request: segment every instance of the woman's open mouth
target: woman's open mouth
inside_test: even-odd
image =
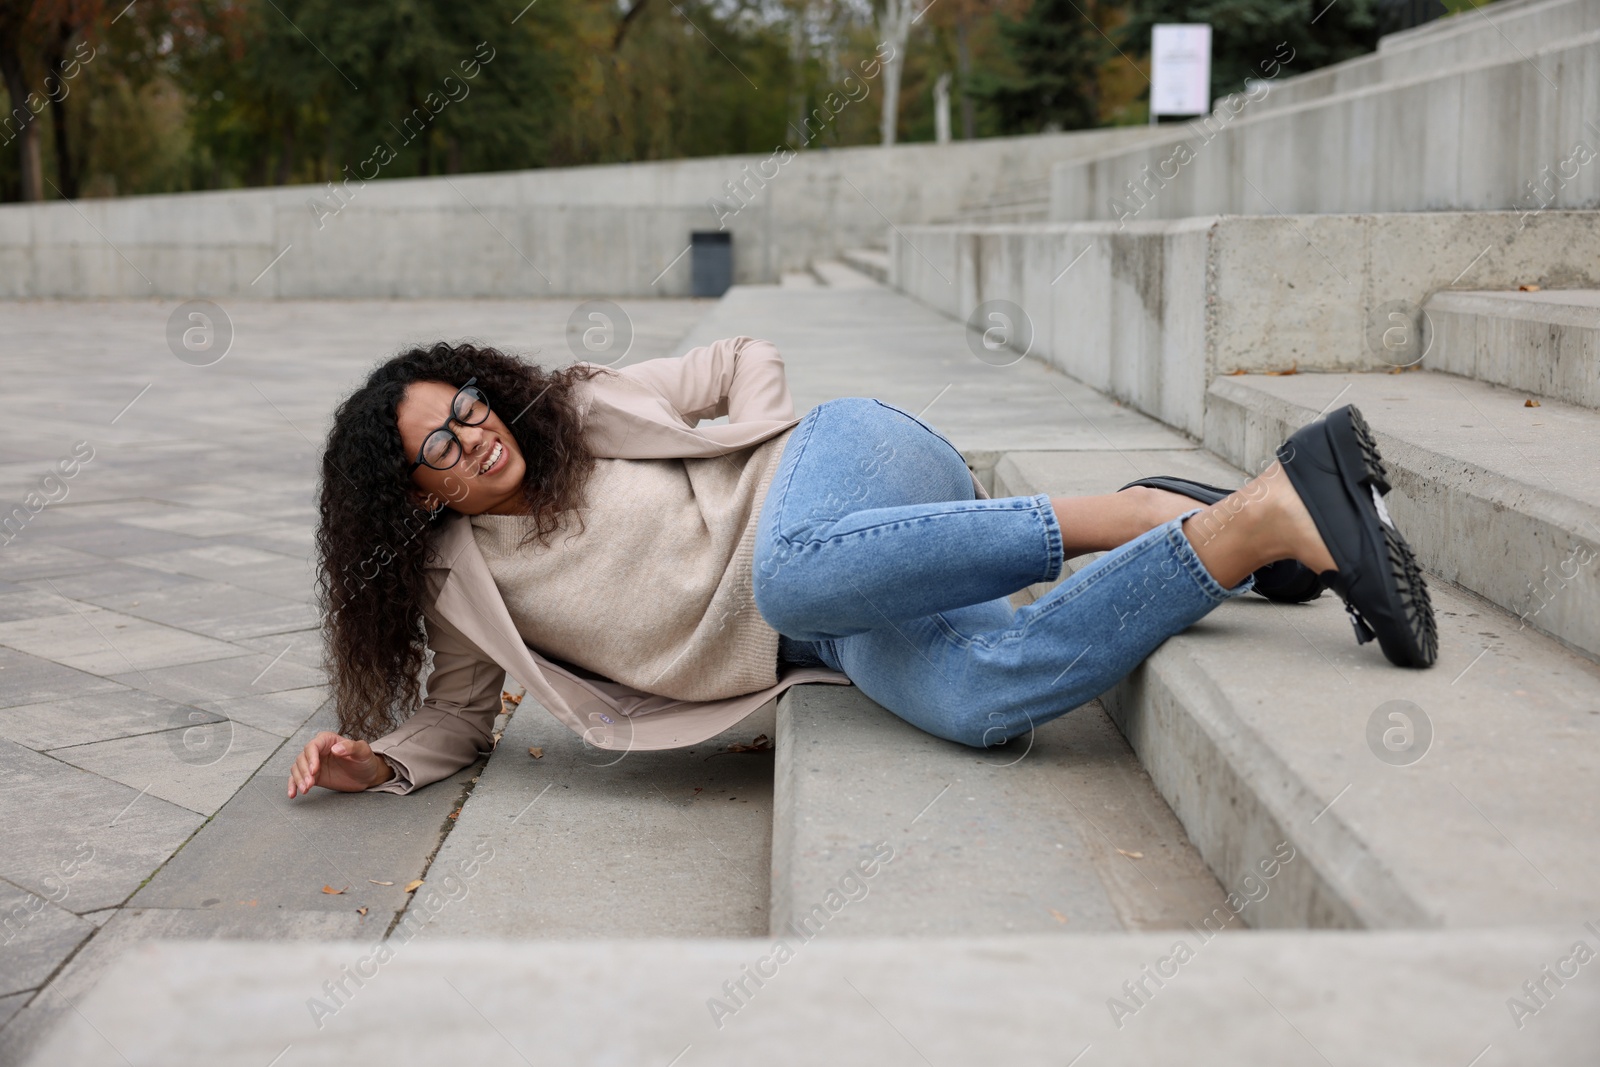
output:
[[[480,476],[488,475],[497,471],[503,466],[508,454],[502,443],[496,441],[480,468],[479,472]]]

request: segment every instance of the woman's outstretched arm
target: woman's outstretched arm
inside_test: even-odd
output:
[[[289,778],[289,797],[305,794],[314,784],[338,791],[376,790],[404,794],[447,777],[493,749],[492,726],[500,710],[505,671],[451,627],[430,616],[426,623],[429,647],[433,654],[433,668],[426,681],[426,695],[419,710],[394,730],[370,744],[325,731],[312,739],[301,753]]]

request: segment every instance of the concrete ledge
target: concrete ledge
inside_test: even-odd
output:
[[[1087,704],[1004,746],[980,751],[935,738],[901,721],[854,687],[799,686],[779,700],[774,810],[771,933],[825,930],[833,936],[977,936],[1008,933],[1073,933],[1184,927],[1224,906],[1225,896],[1098,702]]]
[[[1381,38],[1376,52],[1281,81],[1256,107],[1262,110],[1299,104],[1345,92],[1493,59],[1507,59],[1600,28],[1600,10],[1585,0],[1503,0],[1451,18],[1442,18]]]
[[[1206,446],[1237,464],[1259,470],[1282,438],[1332,404],[1357,403],[1374,429],[1395,486],[1387,499],[1391,513],[1428,570],[1468,589],[1590,656],[1600,656],[1600,475],[1594,461],[1600,454],[1600,414],[1552,400],[1537,408],[1524,407],[1525,395],[1436,372],[1395,375],[1321,375],[1221,378],[1212,384],[1207,415]]]
[[[732,232],[736,281],[777,282],[782,274],[850,247],[881,240],[885,217],[907,222],[951,217],[963,203],[987,197],[1018,173],[1044,178],[1053,163],[1152,137],[1148,128],[1130,128],[997,138],[946,145],[918,144],[743,155],[426,178],[355,180],[337,186],[297,186],[0,206],[0,298],[293,298],[607,296],[683,296],[690,292],[689,234],[695,229]]]
[[[1600,408],[1600,290],[1547,290],[1534,292],[1438,292],[1424,307],[1432,324],[1432,347],[1425,360],[1425,366],[1593,408]]]
[[[1525,922],[1584,921],[1600,910],[1600,856],[1588,845],[1600,831],[1593,781],[1600,762],[1599,668],[1436,578],[1431,584],[1440,628],[1440,662],[1428,672],[1389,667],[1374,644],[1357,646],[1339,601],[1330,594],[1302,607],[1278,605],[1253,596],[1232,601],[1168,642],[1102,700],[1223,886],[1241,885],[1280,840],[1297,849],[1252,914],[1256,926],[1476,927]],[[1081,494],[1107,491],[1127,480],[1126,463],[1128,457],[1084,454],[1071,464],[1001,463],[995,475],[1011,491]],[[1168,473],[1218,481],[1217,461],[1180,453],[1162,459]],[[1414,522],[1395,509],[1396,521],[1409,532]],[[1394,726],[1403,731],[1383,744],[1384,731]]]
[[[1080,380],[1198,438],[1204,431],[1205,389],[1212,379],[1239,371],[1389,369],[1397,359],[1381,342],[1395,307],[1411,314],[1434,294],[1455,284],[1513,289],[1524,282],[1572,289],[1600,287],[1600,212],[1548,212],[1525,219],[1515,212],[1429,212],[1391,215],[1227,216],[1118,224],[1106,222],[1023,226],[905,226],[890,235],[891,274],[895,287],[952,318],[967,319],[986,301],[1006,300],[1021,308],[1032,335],[1031,352]]]
[[[1376,84],[1294,105],[1260,110],[1246,96],[1204,124],[1197,120],[1169,138],[1054,166],[1050,217],[1055,220],[1177,218],[1213,214],[1286,214],[1385,211],[1593,208],[1600,203],[1600,169],[1566,162],[1579,142],[1595,150],[1598,136],[1569,100],[1585,98],[1600,72],[1600,33],[1593,29],[1537,49],[1507,49],[1486,60]],[[1548,181],[1551,189],[1535,198],[1527,183]]]
[[[1172,1063],[1211,1065],[1324,1063],[1411,1067],[1419,1063],[1528,1063],[1574,1065],[1591,1061],[1600,985],[1573,956],[1578,941],[1592,954],[1600,938],[1581,924],[1551,929],[1367,934],[1245,933],[1203,941],[1195,933],[893,941],[816,939],[776,964],[770,940],[569,943],[453,942],[415,945],[376,969],[318,1028],[306,1004],[371,953],[372,945],[353,942],[301,945],[161,943],[131,951],[30,1063],[87,1067],[135,1062],[261,1067],[277,1058],[309,1067],[357,1062],[705,1064],[835,1064],[852,1067],[905,1063],[1040,1065]],[[1544,981],[1549,998],[1515,1022],[1506,1004],[1529,982]],[[1543,978],[1545,966],[1577,974],[1565,980]],[[731,999],[725,990],[741,980],[750,995]],[[713,1019],[711,1003],[739,1004]]]

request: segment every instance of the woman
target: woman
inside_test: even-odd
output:
[[[1387,476],[1359,412],[1343,407],[1291,436],[1273,465],[1235,494],[1179,479],[1150,479],[1103,497],[989,499],[950,442],[911,415],[871,398],[828,401],[796,419],[778,352],[770,343],[742,337],[616,370],[583,363],[548,372],[491,349],[441,343],[389,359],[337,410],[324,457],[317,547],[339,733],[319,732],[296,759],[287,788],[291,799],[313,787],[405,793],[448,776],[489,750],[505,673],[589,744],[618,752],[690,746],[718,734],[796,682],[853,683],[894,713],[940,737],[981,748],[1016,737],[1109,689],[1160,644],[1228,599],[1256,588],[1277,599],[1306,600],[1326,584],[1345,598],[1360,642],[1375,637],[1395,664],[1428,667],[1435,657],[1434,621],[1422,577],[1383,505]],[[1013,611],[1010,593],[1058,577],[1068,557],[1106,551],[1033,604]]]

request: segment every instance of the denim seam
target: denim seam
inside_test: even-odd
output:
[[[992,640],[985,642],[986,646],[992,648],[1004,643],[1023,639],[1035,621],[1050,616],[1076,601],[1083,593],[1120,572],[1132,563],[1135,557],[1131,553],[1091,574],[1064,596],[1045,605],[1022,624],[1008,629]],[[969,648],[975,641],[953,632],[940,615],[939,620],[941,627],[951,632],[952,636],[963,642]],[[1225,599],[1234,594],[1229,594],[1220,599]]]
[[[961,459],[963,466],[966,466],[966,459],[949,439],[916,416],[897,407],[876,398],[871,398],[879,405],[904,416],[917,426],[942,441]]]
[[[838,543],[844,539],[906,524],[916,523],[945,516],[986,511],[1036,511],[1038,505],[1034,502],[1012,504],[1009,497],[991,503],[1006,506],[981,509],[977,512],[964,512],[959,509],[927,513],[908,518],[883,522],[846,533],[822,538],[810,537],[801,538],[793,537],[775,530],[773,535],[793,548]],[[847,513],[831,521],[836,522],[851,516]],[[952,501],[949,503],[972,503],[976,501]],[[1029,498],[1015,498],[1022,501]]]
[[[786,540],[778,529],[799,463],[799,458],[811,436],[817,420],[814,416],[820,407],[814,409],[805,416],[797,426],[789,441],[785,443],[784,453],[780,458],[780,465],[787,460],[790,447],[796,444],[797,437],[800,448],[795,451],[794,462],[789,463],[788,470],[781,489],[776,500],[777,505],[773,528],[774,536],[781,540]],[[762,501],[762,510],[766,510],[766,502]],[[769,486],[769,497],[772,492]]]

